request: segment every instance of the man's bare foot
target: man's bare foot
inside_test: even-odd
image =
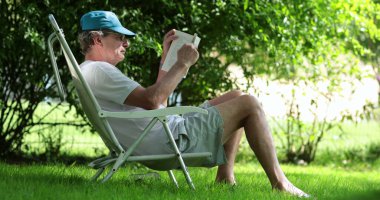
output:
[[[227,177],[216,177],[215,182],[218,183],[223,184],[227,184],[235,186],[237,185],[236,181],[234,176],[231,176]]]
[[[288,193],[295,196],[305,198],[309,198],[310,196],[310,195],[304,192],[300,189],[298,188],[288,181],[286,181],[283,183],[280,182],[273,186],[273,190],[274,189],[284,192]]]

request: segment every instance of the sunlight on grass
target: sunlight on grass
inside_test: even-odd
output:
[[[260,165],[252,163],[236,166],[236,176],[239,184],[235,187],[213,184],[216,168],[209,169],[199,168],[190,168],[190,173],[197,188],[196,192],[191,191],[186,184],[184,177],[180,171],[175,171],[181,190],[176,189],[167,176],[166,172],[160,172],[161,179],[155,180],[149,180],[136,182],[129,176],[134,173],[143,173],[149,171],[144,168],[136,170],[128,166],[122,169],[108,182],[104,184],[89,182],[89,178],[95,171],[83,166],[45,165],[29,165],[17,166],[0,163],[0,175],[4,178],[0,179],[0,188],[8,188],[7,191],[0,191],[0,196],[4,199],[96,199],[104,198],[109,199],[220,199],[298,199],[285,194],[272,191],[268,181]],[[303,167],[288,165],[283,165],[284,170],[293,183],[319,199],[342,199],[369,194],[380,190],[380,181],[379,170],[368,171],[364,172],[334,168],[313,166]]]

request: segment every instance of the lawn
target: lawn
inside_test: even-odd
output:
[[[59,164],[51,165],[13,165],[0,163],[0,199],[298,199],[282,193],[273,192],[263,171],[257,163],[240,164],[236,165],[236,176],[239,184],[234,187],[214,184],[213,179],[217,169],[190,168],[190,173],[197,188],[195,192],[189,189],[180,171],[175,172],[181,188],[177,190],[171,183],[165,172],[160,172],[160,178],[135,182],[131,175],[135,173],[144,173],[148,170],[144,168],[136,170],[136,165],[124,167],[108,182],[104,184],[91,182],[89,180],[94,171],[85,166],[67,166]],[[283,169],[293,183],[313,195],[314,199],[358,199],[363,197],[375,199],[380,196],[380,169],[364,170],[366,171],[318,166],[308,166],[304,167],[291,165],[283,165]]]

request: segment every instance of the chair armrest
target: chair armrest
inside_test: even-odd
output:
[[[177,107],[169,107],[161,109],[151,110],[142,111],[122,112],[114,112],[106,111],[102,110],[98,113],[101,118],[109,117],[116,118],[145,118],[160,117],[164,117],[170,115],[179,115],[183,114],[196,112],[197,113],[208,114],[208,111],[204,109],[198,107],[190,106],[181,106]]]

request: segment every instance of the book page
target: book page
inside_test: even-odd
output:
[[[177,39],[173,41],[170,47],[165,60],[162,67],[162,70],[167,71],[169,71],[173,65],[174,65],[177,60],[177,53],[180,48],[186,43],[193,43],[196,48],[198,47],[200,40],[200,38],[195,35],[191,35],[187,33],[176,30],[175,35],[179,36],[178,37]]]

